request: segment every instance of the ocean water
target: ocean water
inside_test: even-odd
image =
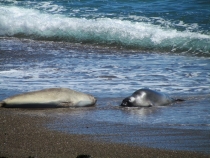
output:
[[[119,0],[111,1],[107,0],[53,1],[46,1],[36,0],[30,1],[0,0],[0,100],[19,93],[53,87],[66,87],[94,95],[98,101],[96,106],[91,108],[71,109],[37,110],[27,110],[29,115],[38,114],[57,117],[56,121],[46,126],[53,130],[57,130],[77,134],[93,135],[96,139],[164,149],[196,151],[210,153],[210,51],[210,2],[206,0],[173,1],[169,0],[131,1]],[[185,99],[187,101],[164,107],[140,108],[120,108],[119,105],[124,97],[128,96],[139,88],[148,88],[166,93],[172,97]]]

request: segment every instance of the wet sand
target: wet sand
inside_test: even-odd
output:
[[[0,157],[67,157],[74,158],[82,154],[91,155],[91,157],[97,158],[118,157],[116,158],[134,157],[175,157],[210,157],[210,155],[207,155],[200,153],[184,151],[173,151],[156,149],[141,147],[133,146],[125,144],[113,143],[109,143],[101,141],[93,141],[93,136],[81,135],[69,134],[62,132],[53,131],[46,129],[44,125],[53,121],[55,119],[52,117],[20,114],[17,109],[10,109],[0,108],[0,146]]]

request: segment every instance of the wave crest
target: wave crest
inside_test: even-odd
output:
[[[128,48],[134,48],[144,50],[169,51],[176,52],[201,52],[206,54],[210,54],[210,35],[187,31],[177,31],[176,29],[166,28],[156,25],[144,22],[133,22],[126,20],[103,18],[92,19],[78,18],[67,17],[62,15],[42,13],[38,10],[21,8],[19,7],[0,7],[0,36],[5,37],[20,37],[40,40],[49,40],[58,41],[75,42],[118,46]]]

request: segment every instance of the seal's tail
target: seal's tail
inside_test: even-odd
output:
[[[0,107],[4,107],[5,106],[5,102],[1,101],[0,102]]]

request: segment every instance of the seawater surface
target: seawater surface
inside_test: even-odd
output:
[[[22,114],[51,116],[58,118],[51,124],[47,124],[46,128],[76,134],[83,134],[90,135],[97,141],[101,140],[109,142],[121,143],[172,150],[184,150],[210,153],[210,51],[210,35],[209,31],[210,25],[210,3],[203,0],[198,2],[193,0],[174,2],[168,0],[164,1],[153,0],[149,1],[129,1],[119,0],[111,1],[107,0],[103,1],[94,0],[88,1],[47,1],[35,0],[22,1],[0,0],[0,100],[20,93],[54,87],[64,87],[92,94],[97,98],[97,106],[88,108],[51,109],[41,110],[29,110],[21,109],[17,111]],[[163,107],[139,108],[120,108],[119,106],[123,98],[128,96],[140,88],[148,88],[168,94],[172,97],[185,99],[185,102],[178,103]]]
[[[65,87],[91,94],[95,96],[98,101],[96,106],[91,108],[71,109],[57,109],[51,110],[49,116],[58,117],[57,121],[46,126],[49,128],[55,130],[63,131],[75,134],[83,134],[92,135],[99,139],[106,141],[112,141],[122,143],[175,150],[185,150],[206,152],[209,153],[210,139],[209,135],[210,129],[209,85],[210,81],[210,58],[183,56],[175,54],[145,53],[135,51],[96,47],[85,45],[54,42],[45,42],[28,40],[10,39],[1,39],[1,50],[0,81],[1,89],[0,98],[1,100],[12,95],[34,90],[53,87]],[[147,87],[168,94],[172,97],[185,99],[186,101],[181,103],[175,104],[165,107],[139,108],[120,108],[119,106],[123,98],[131,94],[137,89]],[[34,115],[32,114],[48,115],[47,110],[29,110],[27,114]]]

